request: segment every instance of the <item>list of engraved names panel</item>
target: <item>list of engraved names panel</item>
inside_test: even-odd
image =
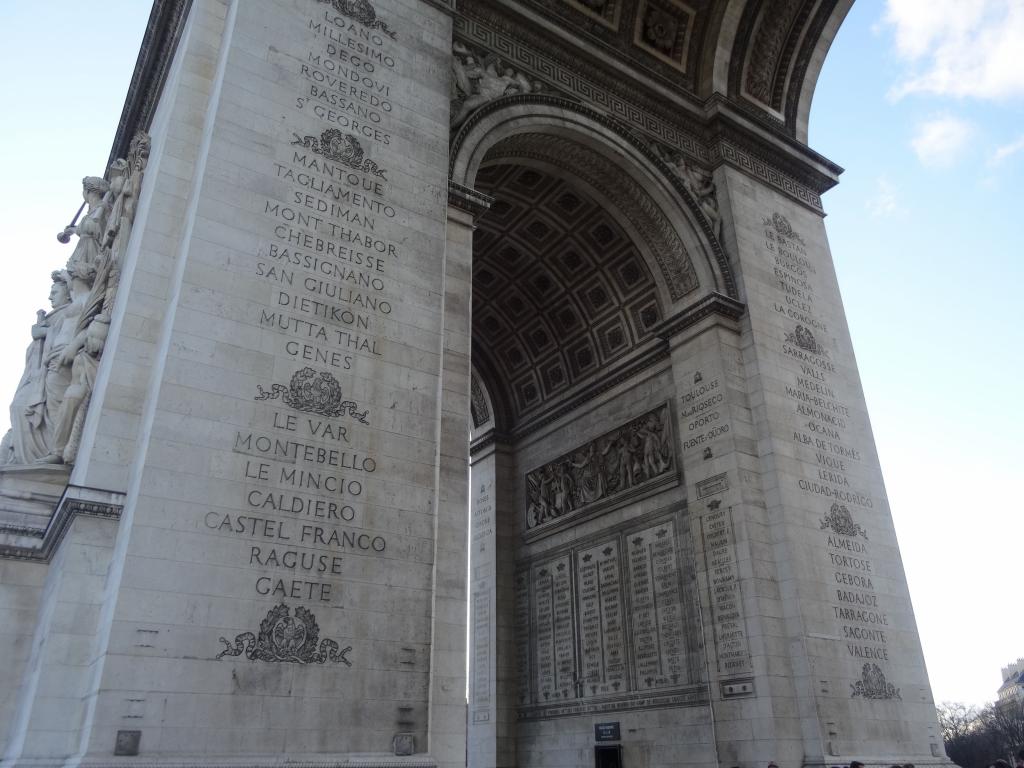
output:
[[[518,703],[523,707],[615,696],[621,707],[646,706],[642,691],[670,690],[689,684],[689,626],[686,614],[675,521],[668,518],[639,529],[624,528],[570,550],[537,560],[516,573],[516,658],[520,669]],[[563,705],[557,709],[561,714],[576,710]]]

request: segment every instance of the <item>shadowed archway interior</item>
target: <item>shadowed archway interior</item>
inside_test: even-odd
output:
[[[474,236],[473,353],[485,374],[492,397],[499,397],[509,418],[515,423],[599,373],[602,368],[650,338],[663,316],[654,280],[639,250],[608,212],[580,186],[536,168],[507,164],[483,166],[477,177],[477,188],[496,199],[488,213],[482,217]]]

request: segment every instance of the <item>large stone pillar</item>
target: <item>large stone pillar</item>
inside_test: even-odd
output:
[[[516,657],[517,648],[525,648],[522,635],[526,628],[518,624],[515,609],[515,554],[518,541],[514,503],[515,495],[515,463],[507,446],[496,440],[493,433],[477,439],[472,462],[472,493],[470,559],[471,596],[470,609],[469,764],[475,768],[510,768],[516,765],[516,731],[517,709],[523,659]]]
[[[677,388],[677,414],[700,597],[709,686],[720,765],[756,764],[769,754],[780,763],[799,764],[802,752],[782,605],[775,573],[773,539],[766,520],[756,426],[748,388],[741,322],[726,315],[736,313],[731,304],[720,299],[721,310],[670,338],[673,373]]]
[[[746,308],[739,337],[724,354],[726,380],[745,390],[750,410],[730,415],[736,477],[725,476],[730,485],[715,513],[726,511],[739,547],[739,587],[745,603],[759,714],[749,725],[755,743],[775,729],[780,761],[819,765],[849,762],[944,762],[931,693],[854,355],[821,214],[727,164],[715,174],[729,239]],[[707,494],[699,485],[711,472],[689,470],[690,499],[707,523]],[[697,401],[710,404],[707,369],[702,383],[694,383]],[[697,360],[679,366],[680,380],[692,380],[699,366]],[[708,465],[720,459],[714,443]]]
[[[24,728],[31,736],[57,720],[69,720],[69,738],[39,743],[30,756],[75,764],[119,755],[204,765],[233,754],[256,766],[299,756],[309,762],[462,766],[465,746],[465,550],[469,391],[470,228],[463,212],[446,210],[451,18],[442,3],[390,0],[344,4],[319,0],[193,0],[188,12],[151,124],[152,150],[73,484],[124,493],[116,541],[108,531],[109,568],[84,604],[95,610],[93,654],[74,691],[82,711],[62,713],[37,695]],[[61,590],[78,571],[62,565]]]

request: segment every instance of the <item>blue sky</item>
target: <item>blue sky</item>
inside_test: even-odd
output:
[[[1024,302],[1017,294],[1024,278],[1017,232],[1024,213],[1024,83],[1024,0],[858,0],[841,29],[822,71],[810,120],[810,146],[847,168],[838,187],[826,195],[827,225],[936,698],[980,703],[995,698],[1000,666],[1024,654],[1024,614],[1018,606],[1024,519],[1017,485],[1024,477],[1017,443],[1024,431],[1021,413]],[[54,239],[80,204],[80,179],[102,174],[148,15],[145,0],[110,0],[100,5],[50,0],[45,3],[5,2],[0,8],[0,101],[6,107],[0,137],[7,182],[0,191],[0,220],[8,247],[0,300],[7,331],[0,340],[0,400],[8,404],[16,386],[36,309],[46,305],[50,271],[63,265],[71,250]]]
[[[1024,614],[1019,607],[1019,566],[1024,528],[1016,485],[1024,476],[1018,441],[1024,430],[1022,411],[1024,301],[1019,294],[1024,278],[1019,229],[1024,212],[1024,77],[1018,50],[1024,46],[1024,2],[919,0],[884,3],[859,0],[841,27],[819,79],[810,121],[810,145],[847,169],[836,189],[825,195],[826,222],[936,699],[978,702],[994,699],[1001,666],[1024,655]]]

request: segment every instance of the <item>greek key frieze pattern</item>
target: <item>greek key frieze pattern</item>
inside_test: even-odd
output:
[[[721,140],[710,148],[698,140],[694,135],[659,117],[652,109],[628,100],[577,71],[515,39],[476,20],[457,15],[454,20],[455,37],[500,55],[551,86],[604,111],[633,130],[640,130],[688,156],[705,164],[713,164],[720,160],[730,164],[820,212],[822,208],[820,195],[808,186],[732,142]]]

